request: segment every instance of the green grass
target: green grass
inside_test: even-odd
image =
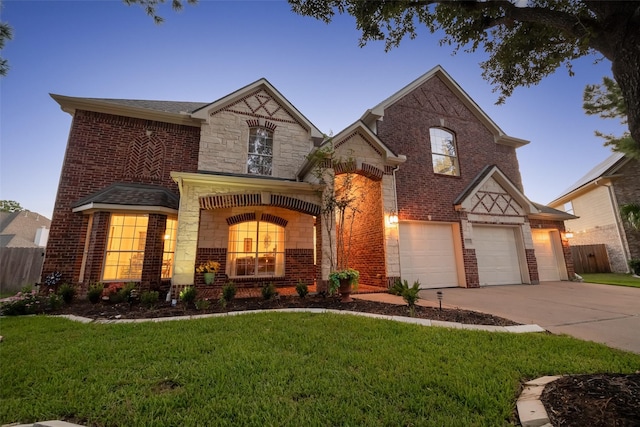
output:
[[[93,426],[160,426],[241,425],[304,426],[350,425],[496,426],[513,424],[515,403],[522,382],[542,375],[605,372],[634,372],[640,365],[640,356],[567,337],[544,334],[510,334],[431,328],[345,315],[297,313],[264,313],[249,315],[174,322],[106,325],[74,323],[65,319],[39,316],[0,319],[2,367],[0,371],[0,424],[62,418]]]
[[[614,285],[640,288],[640,279],[636,278],[629,274],[609,273],[600,273],[596,274],[582,274],[584,282],[593,283]]]

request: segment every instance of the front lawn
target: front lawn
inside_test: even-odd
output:
[[[621,286],[636,287],[640,288],[640,278],[636,278],[629,274],[610,273],[585,274],[580,275],[583,277],[584,282],[602,284],[616,285]]]
[[[0,319],[2,367],[0,371],[0,424],[62,418],[93,426],[142,426],[263,425],[284,426],[371,425],[496,426],[514,423],[514,409],[521,382],[544,375],[605,372],[633,373],[640,365],[640,356],[567,337],[539,334],[492,333],[419,326],[346,315],[298,313],[262,313],[196,320],[130,324],[78,324],[65,319],[40,316]]]

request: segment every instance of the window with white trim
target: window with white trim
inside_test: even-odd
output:
[[[265,175],[272,176],[273,154],[273,132],[268,129],[260,127],[255,127],[250,129],[248,150],[247,169],[248,174]]]
[[[106,281],[115,280],[139,280],[141,279],[147,233],[148,221],[148,214],[111,214],[108,239],[104,266],[102,280]]]
[[[284,227],[272,223],[259,221],[249,221],[229,226],[229,236],[227,258],[227,273],[230,277],[259,276],[267,277],[272,276],[284,276],[285,252],[285,238]]]
[[[166,223],[164,238],[164,243],[161,278],[164,279],[170,279],[172,276],[173,263],[176,244],[177,228],[177,219],[168,217]]]
[[[460,176],[458,159],[454,135],[446,130],[439,128],[430,128],[430,137],[432,157],[432,161],[434,173],[455,176]]]

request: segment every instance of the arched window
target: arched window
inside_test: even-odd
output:
[[[460,175],[458,158],[454,135],[446,130],[439,128],[430,128],[430,137],[432,157],[432,161],[434,173],[456,176]]]
[[[273,152],[273,133],[271,130],[261,127],[254,127],[250,129],[247,165],[247,174],[265,175],[272,176]]]
[[[272,223],[261,221],[246,221],[229,227],[227,274],[231,277],[256,276],[284,276],[285,242],[284,227]]]

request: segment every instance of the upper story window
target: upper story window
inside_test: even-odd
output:
[[[430,128],[430,136],[433,168],[435,173],[456,176],[460,176],[458,157],[456,148],[454,135],[446,130],[438,128]]]
[[[563,208],[566,213],[574,215],[574,209],[572,201],[569,201],[565,203]]]
[[[251,174],[272,176],[273,154],[273,132],[268,129],[261,127],[250,128],[247,166],[247,173]]]

